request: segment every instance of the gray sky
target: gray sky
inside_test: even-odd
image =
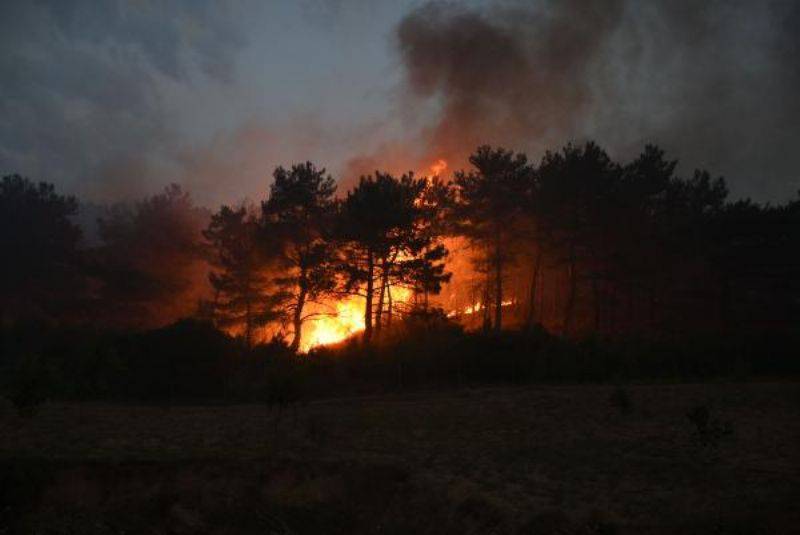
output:
[[[422,170],[438,156],[458,167],[477,142],[502,143],[538,159],[542,150],[593,136],[616,157],[629,158],[646,142],[662,144],[685,172],[702,166],[728,179],[734,195],[774,201],[786,199],[800,188],[794,154],[800,144],[800,65],[796,29],[800,24],[798,1],[707,2],[607,0],[589,3],[576,0],[437,3],[407,0],[256,1],[56,0],[5,0],[0,8],[0,174],[15,172],[56,183],[59,189],[99,202],[142,196],[174,181],[184,184],[199,202],[208,205],[264,196],[273,166],[311,159],[348,183],[357,172],[376,167]]]

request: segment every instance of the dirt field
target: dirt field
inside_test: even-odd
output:
[[[621,392],[609,386],[499,388],[321,401],[278,412],[257,406],[191,407],[147,407],[76,404],[44,406],[33,419],[21,419],[5,406],[0,423],[0,475],[3,479],[0,507],[0,533],[732,533],[800,533],[800,383],[754,383],[627,387]],[[686,415],[698,407],[702,408],[694,424]]]

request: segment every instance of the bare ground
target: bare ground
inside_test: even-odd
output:
[[[261,406],[153,407],[80,404],[46,405],[31,419],[21,419],[6,406],[0,419],[0,475],[3,486],[0,505],[0,533],[553,533],[800,533],[800,383],[770,383],[626,386],[628,404],[611,401],[615,388],[607,386],[496,388],[319,401],[277,412]],[[699,405],[709,409],[709,427],[704,433],[685,414]]]

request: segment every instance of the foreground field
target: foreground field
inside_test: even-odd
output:
[[[0,424],[0,533],[595,533],[800,533],[797,499],[800,488],[800,383],[756,383],[625,387],[621,389],[605,386],[501,388],[320,401],[281,411],[258,406],[188,407],[144,407],[77,404],[45,406],[33,419],[21,419],[5,406]]]

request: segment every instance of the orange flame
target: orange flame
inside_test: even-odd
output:
[[[484,305],[480,301],[475,304],[467,306],[462,310],[453,310],[447,313],[447,317],[453,318],[462,315],[471,315],[479,312],[484,309]],[[501,303],[501,307],[506,307],[514,304],[514,300],[503,300]],[[488,306],[492,307],[495,305],[491,304]]]
[[[309,305],[309,312],[316,314],[304,323],[299,351],[306,353],[317,347],[336,344],[363,332],[365,328],[365,319],[364,315],[365,299],[360,296],[352,296],[345,299],[313,305]],[[406,307],[413,296],[413,292],[409,289],[390,285],[391,294],[394,300],[396,315],[399,304],[401,309]],[[440,158],[428,167],[432,177],[439,176],[449,167],[445,159]],[[385,311],[389,304],[384,303]],[[466,314],[472,314],[470,309]]]
[[[365,330],[365,319],[364,315],[365,299],[359,296],[353,296],[327,305],[320,309],[321,315],[308,320],[304,329],[301,343],[300,351],[305,353],[316,347],[337,344]],[[401,305],[406,305],[413,295],[410,289],[391,286],[391,291],[394,301],[394,306]],[[388,300],[384,305],[384,313],[388,306]]]
[[[330,315],[325,315],[317,317],[308,321],[303,334],[300,350],[305,353],[316,347],[338,343],[365,329],[364,307],[364,299],[360,297],[352,297],[347,299],[336,302],[333,306],[336,310]]]
[[[448,166],[447,161],[443,159],[439,159],[430,166],[430,171],[433,176],[438,176],[442,174],[446,170]]]

